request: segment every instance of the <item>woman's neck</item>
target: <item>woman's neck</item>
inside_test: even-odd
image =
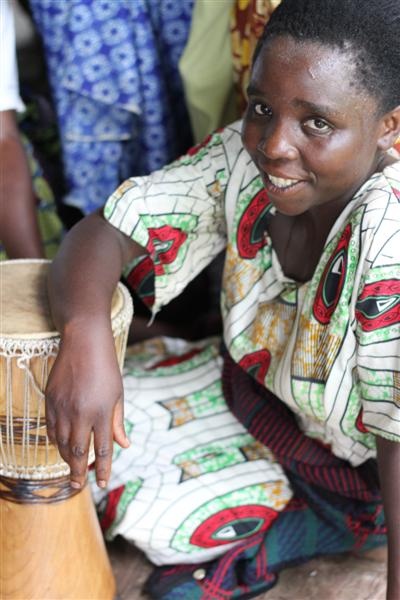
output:
[[[300,282],[305,282],[310,280],[321,257],[327,239],[337,219],[354,196],[357,190],[350,190],[348,196],[329,203],[319,205],[304,213],[293,217],[287,216],[277,212],[268,225],[268,232],[271,238],[274,249],[277,254],[280,264],[286,276]],[[383,153],[376,162],[374,172],[382,172],[384,168],[399,160],[389,154]]]
[[[336,220],[342,211],[323,206],[323,210],[304,213],[295,217],[291,217],[277,213],[268,226],[269,235],[283,271],[286,276],[302,283],[310,280],[320,259],[328,236]]]

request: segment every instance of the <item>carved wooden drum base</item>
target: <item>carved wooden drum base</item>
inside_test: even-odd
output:
[[[0,477],[0,597],[10,600],[112,600],[115,595],[115,582],[88,486],[77,493],[69,487],[67,477],[45,482],[34,482]]]

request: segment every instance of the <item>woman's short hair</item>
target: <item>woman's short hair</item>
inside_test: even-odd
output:
[[[253,64],[261,49],[266,44],[275,37],[288,35],[299,41],[310,41],[341,50],[350,54],[354,62],[356,83],[360,85],[369,93],[376,97],[379,103],[380,112],[384,113],[400,105],[400,0],[283,0],[273,13],[265,28],[256,48],[253,59]]]

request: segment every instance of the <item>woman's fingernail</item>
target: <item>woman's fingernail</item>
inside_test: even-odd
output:
[[[98,483],[98,487],[103,488],[107,487],[105,486],[107,485],[105,480],[99,480]]]
[[[79,489],[81,488],[81,484],[79,482],[73,481],[71,479],[70,483],[71,487],[75,489]]]

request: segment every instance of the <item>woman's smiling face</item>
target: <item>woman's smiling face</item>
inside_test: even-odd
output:
[[[383,152],[377,144],[383,132],[383,119],[378,116],[377,100],[369,95],[357,82],[352,54],[311,42],[299,42],[290,37],[282,36],[269,41],[261,50],[255,62],[248,91],[249,101],[243,124],[242,137],[244,145],[261,173],[264,185],[272,202],[281,213],[291,216],[295,216],[319,207],[330,202],[332,210],[340,212],[361,185],[376,171]]]

